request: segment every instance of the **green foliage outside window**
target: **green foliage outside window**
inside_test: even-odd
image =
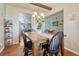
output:
[[[37,24],[37,29],[41,29],[43,22],[44,21],[38,21]]]

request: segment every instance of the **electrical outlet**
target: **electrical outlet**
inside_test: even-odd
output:
[[[67,37],[67,35],[64,35],[64,37]]]

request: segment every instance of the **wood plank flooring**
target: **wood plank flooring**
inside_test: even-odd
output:
[[[13,45],[5,47],[5,48],[0,54],[2,56],[23,56],[24,55],[23,51],[23,47],[20,46],[20,44],[17,44]]]
[[[23,56],[24,54],[22,45],[21,47],[20,44],[14,44],[16,45],[9,46],[5,48],[2,52],[3,53],[0,53],[1,56]],[[77,56],[77,55],[69,51],[65,50],[65,56]]]
[[[23,56],[24,55],[23,48],[23,42],[22,41],[18,44],[16,44],[6,47],[5,48],[0,54],[0,56]],[[68,56],[77,56],[77,55],[65,49],[64,52],[66,53],[63,55]]]

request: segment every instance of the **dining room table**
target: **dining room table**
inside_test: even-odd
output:
[[[31,32],[25,32],[25,36],[26,34],[32,41],[32,55],[35,56],[39,56],[39,52],[40,52],[39,50],[40,46],[39,48],[39,43],[41,43],[47,41],[50,37],[54,35],[55,34],[47,33],[43,33]],[[64,54],[64,41],[63,39],[60,45],[60,50],[62,57]]]

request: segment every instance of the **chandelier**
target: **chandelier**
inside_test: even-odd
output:
[[[43,20],[45,16],[43,12],[39,12],[39,9],[38,12],[35,11],[32,16],[33,19],[39,20]]]

